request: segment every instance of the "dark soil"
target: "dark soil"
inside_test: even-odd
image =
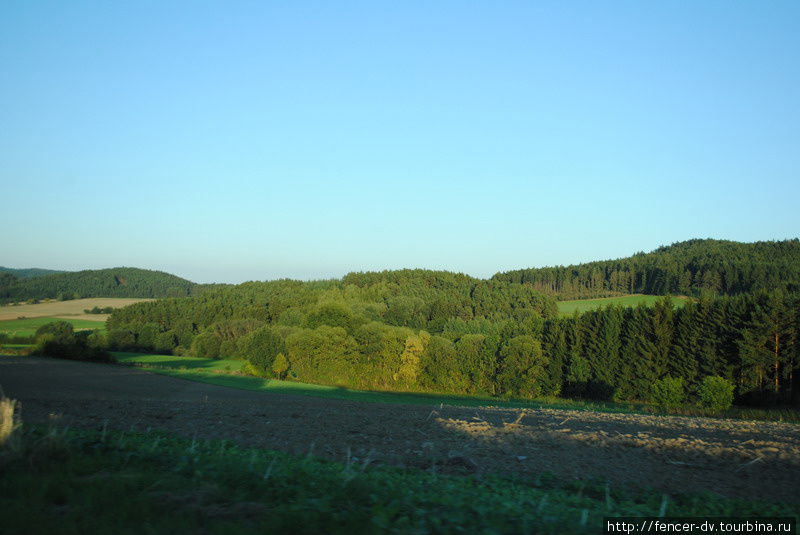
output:
[[[46,423],[55,420],[61,425],[128,430],[161,429],[188,437],[232,440],[238,444],[312,455],[342,462],[377,463],[416,467],[439,472],[470,474],[502,473],[533,479],[548,471],[563,480],[607,479],[613,487],[652,488],[668,493],[707,491],[724,496],[787,502],[800,502],[800,424],[572,411],[377,404],[247,391],[177,379],[127,367],[27,357],[1,357],[0,384],[6,396],[20,400],[22,422]]]

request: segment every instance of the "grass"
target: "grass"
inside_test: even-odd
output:
[[[31,318],[19,319],[0,321],[0,332],[6,333],[11,337],[22,337],[33,336],[39,327],[48,323],[58,321],[65,321],[73,325],[74,330],[91,330],[95,329],[105,331],[105,325],[103,320],[71,319],[51,317],[37,317]]]
[[[14,415],[16,402],[13,400],[6,398],[0,394],[0,447],[3,447],[9,439],[12,433],[16,430],[17,426]]]
[[[3,512],[2,531],[10,533],[51,533],[88,535],[95,533],[309,533],[534,533],[549,534],[600,533],[606,516],[656,516],[663,510],[668,517],[726,516],[749,517],[795,517],[800,514],[800,505],[731,499],[712,495],[664,495],[651,490],[614,488],[600,481],[563,482],[546,472],[533,482],[495,476],[445,475],[436,472],[376,465],[342,454],[342,464],[259,449],[243,449],[227,441],[194,441],[155,431],[146,433],[81,430],[23,426],[14,449],[0,449],[0,508]]]
[[[660,299],[664,296],[659,296],[639,294],[603,298],[562,301],[557,302],[559,315],[564,316],[571,316],[576,310],[580,313],[611,305],[620,305],[624,307],[635,307],[642,303],[648,306],[652,306],[656,300]],[[673,304],[677,307],[681,307],[690,298],[683,296],[672,296]]]

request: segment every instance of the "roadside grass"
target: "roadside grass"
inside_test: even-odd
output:
[[[51,317],[38,317],[32,318],[6,320],[0,321],[0,332],[5,333],[10,337],[24,337],[33,336],[39,327],[48,323],[59,321],[64,321],[72,324],[75,330],[98,330],[105,331],[105,324],[103,320],[72,319]]]
[[[651,306],[658,300],[664,296],[647,295],[643,294],[632,294],[621,296],[604,298],[558,301],[557,303],[559,314],[561,317],[570,316],[576,311],[580,313],[611,305],[620,305],[624,307],[637,307],[641,302],[647,306]],[[683,296],[672,296],[673,303],[675,307],[682,307],[690,298]]]
[[[3,512],[1,532],[34,534],[43,533],[81,534],[108,533],[332,533],[534,533],[549,534],[602,533],[605,517],[638,516],[693,517],[705,516],[768,517],[795,517],[800,515],[800,505],[731,499],[709,494],[667,496],[653,490],[614,488],[601,481],[561,481],[546,472],[532,482],[497,476],[454,475],[428,470],[377,465],[342,453],[343,463],[264,450],[241,448],[229,441],[195,441],[156,431],[146,433],[72,429],[24,425],[13,448],[0,448],[0,508]]]
[[[652,415],[667,413],[651,404],[642,402],[619,403],[610,401],[598,401],[549,397],[530,400],[509,399],[487,396],[460,396],[456,395],[412,392],[362,391],[342,387],[260,378],[242,374],[241,369],[245,361],[233,359],[211,359],[192,357],[113,352],[115,359],[121,364],[142,367],[159,374],[210,384],[261,392],[301,395],[334,399],[380,403],[517,408],[524,409],[542,409],[583,410],[615,413]],[[793,408],[770,408],[734,407],[723,413],[715,415],[698,407],[684,407],[668,414],[693,417],[697,416],[800,423],[800,411]]]

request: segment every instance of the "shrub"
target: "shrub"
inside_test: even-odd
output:
[[[732,406],[734,389],[734,385],[730,381],[718,376],[706,376],[703,380],[698,390],[698,393],[701,405],[715,413],[721,412],[728,409]]]
[[[43,325],[38,328],[35,334],[37,340],[46,335],[50,335],[54,339],[63,342],[70,342],[74,340],[74,330],[72,325],[65,321],[58,321],[56,322],[51,322]]]
[[[666,377],[655,382],[652,387],[651,394],[651,401],[660,407],[667,409],[675,409],[681,406],[685,399],[685,390],[683,378]]]
[[[196,336],[193,340],[190,349],[191,356],[206,358],[218,358],[221,340],[211,332],[205,332]]]
[[[15,419],[14,414],[17,401],[0,396],[0,447],[5,445],[15,430],[19,427],[19,423]]]
[[[157,352],[162,353],[172,353],[175,348],[177,344],[176,336],[173,331],[169,331],[162,333],[158,334],[155,338],[155,343],[154,347]]]
[[[273,363],[272,370],[276,375],[281,380],[285,379],[288,372],[290,368],[289,362],[288,361],[283,353],[278,353]]]
[[[90,345],[90,340],[91,335],[88,333],[81,333],[70,340],[66,340],[51,333],[45,333],[38,337],[34,348],[32,354],[71,360],[82,360],[98,362],[113,362],[112,356],[103,348]]]
[[[282,337],[270,327],[263,327],[250,333],[241,339],[239,343],[239,349],[240,355],[246,359],[258,373],[261,376],[272,376],[272,367],[276,357],[278,354],[287,352],[286,346]]]
[[[130,330],[124,329],[113,329],[108,332],[107,336],[108,344],[111,349],[125,351],[135,347],[135,335]]]

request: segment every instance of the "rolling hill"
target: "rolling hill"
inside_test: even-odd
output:
[[[800,288],[800,239],[747,243],[708,239],[694,239],[661,247],[649,253],[637,253],[630,257],[613,260],[598,261],[575,265],[514,270],[494,275],[493,280],[505,282],[531,284],[538,290],[555,296],[559,299],[587,298],[639,293],[654,295],[676,294],[695,295],[703,291],[729,295],[737,295],[762,290],[782,289],[794,291]]]
[[[70,299],[80,297],[116,297],[149,298],[177,297],[190,295],[195,287],[193,282],[164,272],[125,267],[51,274],[33,278],[15,278],[6,276],[0,279],[0,301],[8,302],[32,299]]]

